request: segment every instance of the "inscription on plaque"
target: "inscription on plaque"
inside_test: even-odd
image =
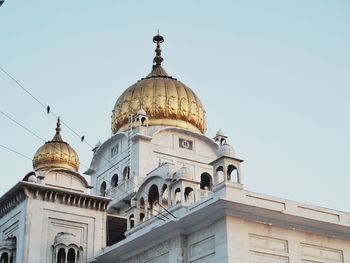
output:
[[[189,150],[193,150],[193,141],[184,139],[182,138],[180,138],[179,141],[179,147],[185,149]]]

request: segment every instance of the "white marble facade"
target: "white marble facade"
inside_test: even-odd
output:
[[[11,189],[7,194],[9,199],[18,200],[19,204],[11,209],[9,206],[1,215],[0,226],[1,238],[4,240],[13,238],[15,241],[13,249],[15,257],[11,260],[9,256],[7,260],[4,255],[1,262],[61,262],[58,258],[65,257],[68,262],[86,262],[93,258],[105,245],[106,231],[105,227],[106,217],[106,210],[109,199],[102,197],[95,197],[88,194],[83,191],[73,190],[85,187],[85,182],[81,181],[80,188],[77,181],[72,179],[70,184],[66,184],[64,189],[50,184],[50,177],[67,176],[76,176],[62,171],[57,171],[53,170],[44,175],[44,177],[35,182],[28,182],[26,178]]]
[[[78,171],[79,163],[77,154],[61,137],[59,119],[54,138],[39,148],[33,160],[33,170],[0,198],[0,263],[47,263],[83,263],[87,262],[114,263],[188,263],[193,262],[212,263],[350,263],[350,214],[286,200],[247,191],[243,185],[242,162],[237,156],[227,137],[220,129],[213,139],[205,135],[206,122],[204,109],[199,100],[188,87],[168,75],[160,65],[162,61],[160,43],[165,40],[159,35],[152,40],[157,44],[156,55],[151,73],[126,90],[117,101],[112,119],[112,136],[104,142],[96,145],[90,167],[85,173],[91,180],[91,186]]]

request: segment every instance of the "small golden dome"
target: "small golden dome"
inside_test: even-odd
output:
[[[52,140],[47,142],[37,150],[33,159],[33,166],[34,170],[42,170],[54,168],[61,168],[77,172],[79,168],[79,159],[77,154],[75,151],[68,143],[64,142],[60,134],[61,129],[60,128],[60,119],[58,118],[56,130],[56,133]]]
[[[204,107],[199,99],[191,89],[181,82],[167,74],[160,64],[163,60],[159,43],[163,42],[163,38],[158,35],[153,40],[157,45],[154,61],[153,69],[149,75],[131,86],[119,97],[112,112],[112,122],[111,127],[113,133],[124,131],[128,129],[129,116],[133,116],[141,109],[145,110],[149,118],[148,126],[173,126],[187,129],[196,132],[206,133],[206,119]]]

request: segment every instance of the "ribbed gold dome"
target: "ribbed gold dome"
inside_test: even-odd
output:
[[[67,169],[72,171],[77,172],[79,168],[79,159],[77,154],[75,151],[68,143],[64,142],[60,134],[60,120],[58,119],[56,130],[56,133],[52,140],[47,142],[37,150],[33,159],[33,166],[34,170],[44,170],[54,168],[60,168]]]
[[[126,131],[128,127],[129,116],[134,116],[140,108],[145,110],[149,118],[148,126],[175,126],[197,132],[205,133],[206,129],[206,119],[204,107],[199,99],[191,89],[181,82],[174,78],[169,76],[161,66],[163,59],[160,54],[160,48],[159,43],[163,42],[163,38],[158,35],[153,40],[157,43],[156,56],[154,60],[155,64],[152,71],[147,77],[140,80],[128,88],[118,99],[112,112],[112,123],[111,127],[113,132]]]

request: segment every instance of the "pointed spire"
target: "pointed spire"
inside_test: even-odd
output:
[[[164,42],[164,38],[160,35],[159,34],[159,29],[157,35],[153,37],[153,42],[157,44],[156,49],[155,48],[156,55],[153,61],[155,63],[154,67],[160,66],[164,59],[162,58],[161,54],[160,43]]]
[[[56,132],[56,133],[52,140],[53,141],[62,141],[63,143],[63,140],[60,134],[61,129],[60,126],[61,126],[60,117],[57,118],[56,129],[55,128]]]
[[[59,134],[61,130],[60,125],[61,127],[60,118],[60,117],[57,118],[56,129],[56,134]]]
[[[161,56],[161,52],[160,43],[164,42],[164,38],[160,35],[159,34],[159,29],[157,35],[153,37],[153,42],[157,44],[156,47],[155,51],[156,55],[153,60],[153,64],[152,71],[148,74],[146,78],[157,77],[169,77],[167,73],[160,64],[164,61],[163,57]]]

